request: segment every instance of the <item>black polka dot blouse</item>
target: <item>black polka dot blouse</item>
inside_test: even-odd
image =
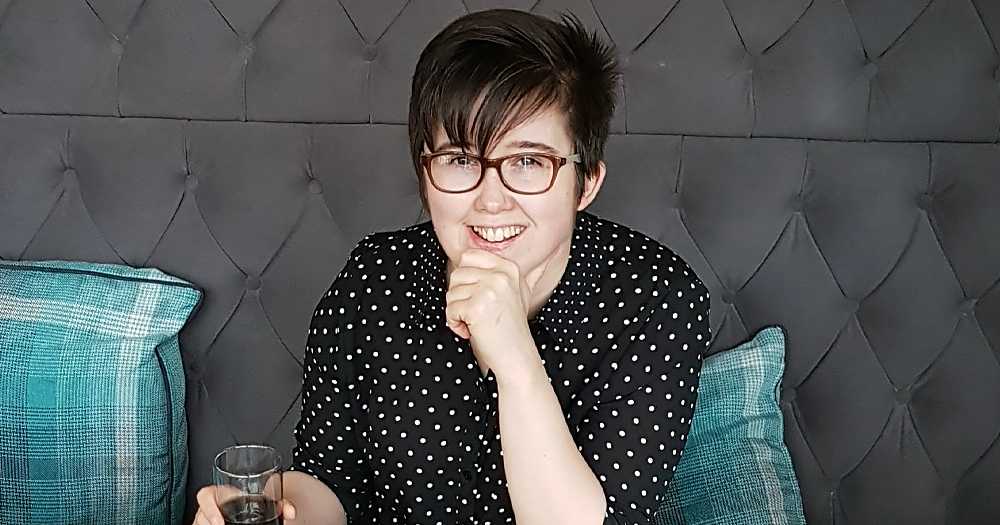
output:
[[[355,248],[346,266],[315,310],[307,343],[302,413],[296,432],[294,467],[326,483],[344,504],[350,524],[498,524],[515,522],[505,477],[497,409],[497,384],[491,371],[484,377],[467,341],[456,336],[444,323],[446,258],[429,222],[396,232],[370,235]],[[694,407],[702,354],[709,342],[708,291],[683,261],[659,243],[617,224],[581,212],[577,219],[568,266],[552,296],[529,325],[574,441],[604,488],[607,501],[607,524],[648,524],[682,453]]]

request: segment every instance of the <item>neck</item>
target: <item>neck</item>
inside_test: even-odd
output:
[[[571,242],[567,241],[565,245],[560,247],[550,262],[540,269],[538,275],[529,274],[525,276],[525,281],[531,291],[528,308],[528,318],[532,319],[548,301],[562,279],[568,264],[571,247]]]

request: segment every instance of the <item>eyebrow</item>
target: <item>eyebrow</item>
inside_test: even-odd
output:
[[[438,145],[432,149],[431,153],[435,153],[443,151],[452,150],[462,150],[463,148],[450,142],[445,142],[445,143]]]
[[[528,149],[547,153],[556,154],[560,153],[554,148],[547,144],[538,142],[521,140],[523,141],[515,141],[507,143],[507,147],[514,149]]]
[[[559,151],[549,145],[544,143],[526,140],[507,142],[506,147],[510,149],[531,150],[554,154],[559,154]],[[435,147],[432,152],[433,153],[450,150],[462,150],[462,147],[449,142],[446,142]]]

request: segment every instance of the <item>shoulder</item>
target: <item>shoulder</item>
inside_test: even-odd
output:
[[[424,261],[434,257],[439,250],[436,237],[430,223],[425,222],[399,230],[373,233],[362,238],[351,252],[337,280],[360,281],[368,281],[373,277],[379,280],[384,276],[396,274],[421,265]]]
[[[407,261],[417,258],[422,251],[426,251],[437,242],[433,229],[428,221],[399,230],[373,233],[361,239],[352,251],[347,267],[359,263],[363,264],[381,260],[383,265],[386,261],[396,262]]]
[[[670,290],[694,290],[707,297],[707,290],[695,272],[684,259],[658,241],[642,233],[621,224],[589,214],[581,214],[576,233],[578,237],[576,241],[599,252],[603,263],[602,280],[614,282],[634,281],[647,284],[661,293]]]
[[[384,294],[384,289],[397,289],[411,280],[406,276],[417,272],[427,265],[425,261],[431,260],[440,249],[430,223],[422,223],[417,225],[394,231],[379,232],[370,234],[361,239],[352,250],[338,275],[327,291],[325,298],[333,299],[338,296],[346,296],[351,299],[378,292]],[[356,300],[356,305],[361,304]]]
[[[651,366],[657,369],[673,369],[682,361],[693,371],[699,367],[701,356],[711,338],[709,322],[710,299],[708,290],[687,262],[661,243],[625,226],[591,216],[588,220],[593,241],[603,252],[596,308],[601,309],[600,318],[608,327],[621,326],[621,334],[615,339],[630,341],[628,354],[632,364],[626,370]]]

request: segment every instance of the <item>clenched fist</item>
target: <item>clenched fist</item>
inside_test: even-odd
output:
[[[483,369],[491,369],[498,376],[519,372],[520,367],[536,365],[540,360],[528,326],[528,314],[530,309],[531,289],[516,264],[490,252],[472,249],[464,252],[451,270],[446,297],[446,320],[448,327],[461,337],[470,340],[473,350]]]

